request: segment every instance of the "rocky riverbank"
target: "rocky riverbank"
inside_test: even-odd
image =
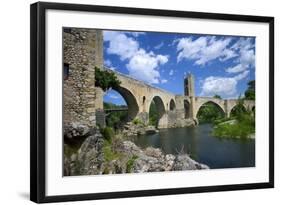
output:
[[[149,134],[153,134],[159,132],[155,127],[155,126],[150,125],[148,126],[143,125],[145,124],[139,123],[128,122],[127,124],[123,126],[122,131],[121,131],[124,136],[133,136]]]
[[[64,175],[68,176],[83,175],[111,174],[128,173],[136,173],[153,172],[168,171],[191,170],[204,169],[208,169],[208,166],[201,164],[190,158],[190,156],[183,153],[176,155],[168,154],[164,154],[160,149],[149,147],[145,149],[141,149],[132,142],[127,140],[123,140],[120,136],[117,136],[109,142],[110,141],[104,139],[104,138],[98,129],[89,131],[88,136],[82,144],[78,151],[64,155]],[[65,144],[63,149],[70,150],[69,145]]]

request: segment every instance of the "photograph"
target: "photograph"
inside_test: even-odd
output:
[[[137,30],[123,30],[94,28],[62,27],[62,55],[61,70],[63,78],[62,83],[62,107],[63,172],[63,177],[86,175],[147,174],[154,172],[206,171],[216,169],[237,169],[252,168],[256,166],[255,126],[256,122],[255,111],[256,65],[256,36],[231,35],[206,33],[184,33]]]

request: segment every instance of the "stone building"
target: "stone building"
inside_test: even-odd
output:
[[[102,30],[89,29],[63,28],[63,72],[64,76],[63,87],[63,105],[64,109],[63,113],[64,117],[64,125],[71,123],[75,123],[84,124],[92,127],[96,125],[95,108],[96,93],[95,82],[95,66],[102,67],[103,63],[103,49]]]

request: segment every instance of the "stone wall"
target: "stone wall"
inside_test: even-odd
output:
[[[96,106],[95,105],[96,96],[95,80],[95,74],[94,70],[95,66],[101,67],[103,63],[102,31],[91,29],[85,29],[65,28],[63,32],[63,44],[64,80],[63,86],[64,86],[63,94],[64,112],[64,124],[73,123],[85,124],[93,128],[96,124],[95,113]]]

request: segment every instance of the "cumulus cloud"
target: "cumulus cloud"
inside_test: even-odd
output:
[[[168,82],[168,80],[166,79],[161,79],[161,83],[163,84]]]
[[[121,60],[124,60],[130,58],[138,51],[139,47],[139,43],[132,38],[128,37],[123,33],[122,32],[108,31],[104,31],[104,39],[105,41],[109,41],[109,47],[105,50],[108,52],[106,53],[119,55]]]
[[[164,64],[168,61],[168,57],[166,56],[160,55],[156,55],[152,52],[147,53],[144,49],[139,49],[139,51],[130,59],[128,65],[127,63],[127,67],[131,76],[149,83],[158,84],[160,81],[160,73],[158,67],[159,65]]]
[[[227,60],[236,56],[235,52],[226,47],[229,46],[230,43],[232,39],[230,37],[222,38],[218,38],[218,39],[214,36],[202,36],[194,40],[192,37],[178,39],[176,40],[177,44],[177,49],[178,53],[177,60],[178,62],[184,59],[192,60],[196,61],[194,63],[198,65],[204,65],[208,62],[217,59],[223,61]]]
[[[126,65],[130,75],[140,80],[150,83],[157,84],[161,82],[160,79],[161,79],[159,70],[159,66],[164,64],[168,62],[168,57],[170,56],[157,54],[151,51],[149,52],[140,47],[138,42],[134,39],[130,37],[123,32],[109,31],[104,31],[104,40],[109,42],[108,48],[106,49],[107,53],[112,54],[118,55],[122,61],[128,60],[128,62]]]
[[[237,65],[230,67],[226,69],[226,72],[231,73],[238,73],[246,70],[250,68],[255,66],[255,60],[254,45],[252,41],[252,38],[245,38],[241,37],[231,48],[232,49],[236,52],[238,53],[238,57],[236,61]]]
[[[237,87],[238,81],[239,81],[247,77],[249,73],[249,71],[245,71],[240,74],[233,77],[224,77],[212,76],[208,77],[202,81],[202,85],[201,87],[202,91],[200,95],[205,96],[213,96],[217,94],[222,96],[225,97],[232,97],[237,95]]]

